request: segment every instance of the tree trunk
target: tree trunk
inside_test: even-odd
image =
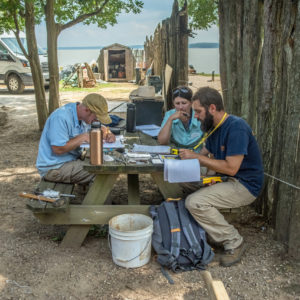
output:
[[[267,195],[273,198],[273,204],[273,223],[275,226],[275,237],[287,245],[289,253],[295,257],[300,258],[300,207],[299,203],[300,195],[299,189],[300,183],[300,165],[299,161],[300,145],[299,139],[300,133],[300,104],[299,99],[300,89],[299,85],[300,71],[300,1],[265,0],[264,5],[265,10],[264,17],[264,21],[265,40],[263,62],[263,70],[271,71],[270,75],[264,74],[264,95],[263,93],[264,105],[261,106],[265,113],[268,110],[272,112],[269,116],[268,123],[264,123],[261,131],[263,132],[267,124],[270,129],[271,127],[272,139],[271,149],[267,149],[269,153],[272,153],[268,172],[286,182],[298,187],[298,189],[287,184],[271,180],[273,185],[272,194]],[[281,124],[274,129],[274,123]]]
[[[256,207],[267,217],[275,228],[275,237],[287,245],[289,253],[300,259],[300,217],[299,191],[300,179],[299,150],[300,122],[299,86],[300,68],[300,1],[267,0],[263,1],[231,1],[219,0],[220,30],[220,64],[221,80],[225,105],[228,112],[236,114],[245,118],[255,130],[258,141],[262,151],[265,173],[265,186],[261,196],[256,203]],[[278,178],[286,183],[279,181],[270,176]]]
[[[35,33],[34,4],[32,1],[25,1],[25,23],[26,33],[28,52],[28,56],[30,64],[31,71],[33,79],[35,96],[37,112],[38,119],[39,129],[42,130],[47,119],[48,115],[44,85],[44,81],[40,63]]]
[[[54,12],[54,0],[47,0],[45,8],[47,35],[48,60],[50,80],[49,91],[49,113],[53,112],[57,108],[59,107],[59,77],[58,60],[57,47],[57,43],[59,32],[59,25],[55,23]]]

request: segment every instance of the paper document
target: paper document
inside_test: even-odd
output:
[[[161,128],[159,128],[161,127],[154,124],[150,124],[152,125],[142,125],[136,126],[136,129],[142,131],[143,133],[153,137],[157,137],[159,133]]]
[[[132,151],[135,152],[144,152],[148,153],[165,154],[170,154],[171,147],[169,146],[154,146],[142,145],[134,144],[133,147]]]
[[[119,135],[117,136],[116,137],[116,141],[113,143],[109,143],[103,142],[103,148],[111,148],[109,149],[118,148],[123,148],[126,146],[123,143],[124,137],[123,135]],[[82,148],[86,148],[86,149],[90,148],[90,144],[88,143],[84,143],[79,146]]]
[[[126,146],[123,143],[124,137],[123,135],[119,135],[117,136],[116,137],[116,141],[113,143],[108,143],[104,142],[103,144],[103,148],[123,148]]]
[[[200,164],[198,160],[196,159],[179,160],[173,159],[165,159],[164,162],[164,180],[169,182],[172,183],[189,182],[193,182],[200,181]]]
[[[158,126],[154,124],[149,124],[151,125],[140,125],[136,126],[136,129],[139,130],[153,130],[160,129],[160,126]]]

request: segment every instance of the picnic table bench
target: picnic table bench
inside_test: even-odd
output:
[[[64,247],[80,247],[86,236],[91,225],[102,224],[107,224],[110,219],[117,215],[127,213],[139,213],[149,215],[149,205],[141,205],[139,193],[139,174],[150,174],[165,199],[170,198],[176,198],[182,196],[182,190],[178,184],[164,181],[163,174],[163,165],[153,164],[150,162],[142,164],[135,164],[127,162],[122,154],[114,150],[112,154],[116,159],[112,162],[106,162],[100,166],[90,165],[88,159],[84,168],[91,173],[96,174],[95,179],[81,204],[70,204],[68,199],[63,207],[55,207],[51,204],[39,202],[35,200],[28,200],[27,207],[33,211],[35,217],[43,224],[70,225],[70,226],[61,244]],[[107,198],[120,174],[126,174],[128,185],[128,205],[104,205]],[[157,145],[157,141],[149,136],[139,132],[133,133],[126,133],[126,143],[131,144]],[[56,190],[62,193],[72,193],[74,185],[69,184],[41,181],[39,188],[41,192],[47,188]],[[221,211],[229,213],[240,211],[240,209],[229,209]]]

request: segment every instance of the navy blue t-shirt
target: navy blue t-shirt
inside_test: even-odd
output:
[[[235,176],[255,197],[257,197],[262,187],[264,178],[262,160],[259,148],[256,140],[253,135],[252,130],[248,124],[242,119],[238,117],[230,115],[225,121],[206,141],[206,149],[213,154],[215,159],[225,160],[226,156],[245,155],[239,170]]]

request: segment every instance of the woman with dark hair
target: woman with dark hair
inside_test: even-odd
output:
[[[161,129],[158,136],[158,142],[163,145],[166,145],[172,143],[176,144],[176,146],[183,148],[193,148],[199,141],[202,137],[203,133],[201,130],[201,122],[194,117],[194,112],[192,108],[192,104],[191,100],[193,94],[191,89],[185,86],[179,86],[174,89],[172,93],[173,103],[174,109],[167,111],[161,125]],[[196,152],[200,151],[201,147],[198,147]]]

